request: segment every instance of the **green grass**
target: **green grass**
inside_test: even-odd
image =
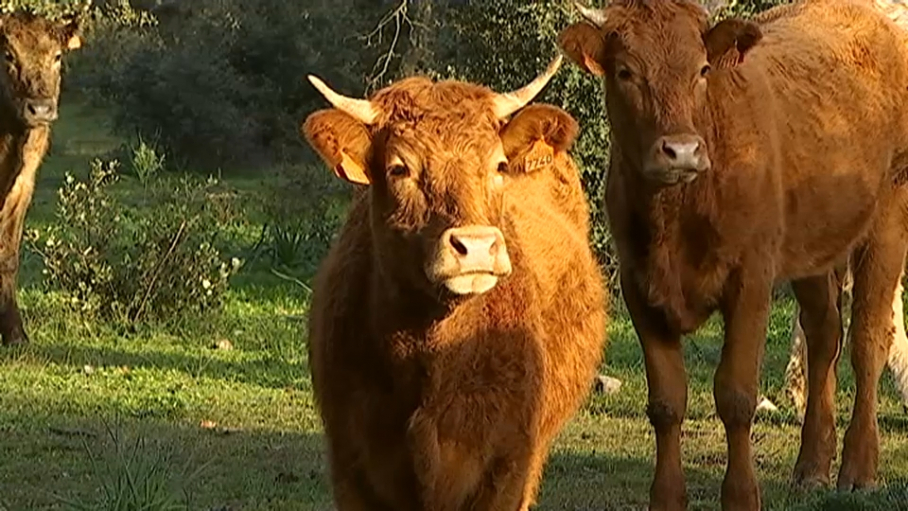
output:
[[[305,290],[258,269],[239,275],[223,316],[175,331],[154,330],[124,338],[109,328],[61,311],[61,297],[41,291],[39,260],[25,257],[20,296],[33,344],[25,348],[0,350],[0,510],[79,509],[130,509],[122,503],[166,495],[194,510],[316,510],[331,509],[321,431],[310,388],[301,316],[307,311]],[[603,373],[623,379],[624,385],[616,396],[593,396],[557,441],[546,471],[539,510],[644,509],[653,468],[654,437],[645,416],[646,388],[639,346],[629,322],[617,306],[609,328],[609,343]],[[761,390],[783,408],[782,413],[759,416],[753,435],[765,509],[903,509],[908,498],[908,417],[903,415],[887,375],[884,379],[881,406],[883,491],[850,495],[822,492],[811,495],[791,494],[786,484],[797,453],[799,430],[781,389],[792,303],[780,300],[773,311]],[[685,423],[683,448],[692,509],[716,509],[725,459],[724,433],[714,411],[711,379],[720,351],[721,323],[712,321],[685,344],[690,378],[689,420]],[[41,170],[35,201],[28,220],[30,227],[52,221],[56,190],[67,170],[86,173],[89,159],[119,146],[104,116],[74,101],[66,104],[55,132],[54,151]],[[850,410],[853,382],[846,357],[842,358],[838,413],[840,441]],[[261,187],[260,176],[226,178],[238,191],[250,194]],[[261,226],[254,210],[248,227],[237,238],[251,243]],[[139,192],[134,178],[125,177],[122,187],[125,196]],[[232,342],[233,350],[214,350],[213,345],[224,338]],[[107,507],[91,507],[106,495]],[[176,509],[159,504],[149,510]],[[89,505],[70,508],[66,501]]]

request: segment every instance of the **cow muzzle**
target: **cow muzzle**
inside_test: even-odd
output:
[[[671,135],[661,137],[656,140],[649,153],[644,170],[647,178],[660,184],[669,185],[693,182],[699,174],[709,169],[711,164],[705,142],[699,135]]]
[[[494,288],[500,278],[509,275],[512,269],[503,234],[497,227],[475,225],[448,229],[443,232],[438,242],[434,257],[426,267],[426,274],[430,281],[443,286],[456,295],[482,294]]]
[[[28,126],[37,126],[50,124],[57,119],[58,115],[57,103],[54,99],[48,98],[29,98],[22,101],[21,113],[22,119]]]

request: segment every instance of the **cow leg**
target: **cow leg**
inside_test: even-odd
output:
[[[908,339],[905,328],[905,317],[903,307],[903,281],[899,279],[892,301],[893,323],[894,333],[888,359],[888,365],[893,374],[897,389],[900,393],[903,404],[908,408]]]
[[[644,302],[632,278],[622,275],[622,292],[644,353],[646,375],[648,387],[648,399],[647,414],[656,434],[656,461],[655,474],[650,491],[650,510],[666,511],[687,509],[686,486],[681,461],[680,435],[687,404],[687,378],[684,364],[680,334],[669,332],[664,323]]]
[[[786,392],[792,401],[799,422],[803,425],[808,397],[808,372],[809,366],[807,352],[807,345],[800,318],[800,306],[796,302],[792,323],[791,348],[789,362],[785,371]],[[847,328],[844,303],[846,297],[850,301],[853,280],[849,265],[842,268],[837,268],[834,273],[837,278],[839,299],[838,312],[839,322]],[[847,342],[847,334],[842,339],[842,343]]]
[[[488,511],[516,511],[529,508],[524,499],[524,493],[528,471],[528,459],[501,459],[492,467],[492,471],[487,483],[482,486],[473,505],[464,508]]]
[[[357,454],[336,437],[329,435],[327,438],[329,474],[336,511],[391,511],[391,507],[379,501],[373,490],[368,485],[366,475],[358,465]]]
[[[793,480],[796,485],[810,487],[829,484],[829,473],[836,449],[836,441],[834,419],[835,407],[834,403],[836,384],[836,365],[841,349],[842,329],[840,312],[841,296],[838,280],[832,271],[824,275],[802,279],[792,283],[795,295],[800,305],[800,322],[803,326],[806,339],[808,379],[806,413],[803,421],[800,452],[795,466]]]
[[[838,478],[838,486],[841,490],[869,487],[875,484],[879,457],[879,442],[877,418],[877,395],[880,376],[888,357],[892,339],[893,311],[892,300],[904,268],[906,234],[903,230],[901,215],[890,214],[885,225],[876,225],[875,235],[862,247],[857,250],[853,259],[854,283],[851,332],[851,359],[856,381],[856,393],[851,422],[845,434],[842,462]]]
[[[529,471],[524,490],[522,503],[520,507],[520,511],[527,511],[536,504],[536,499],[543,474],[544,466],[550,447],[551,442],[548,442],[538,448],[533,454],[530,462]]]
[[[764,346],[771,299],[771,280],[765,277],[769,272],[759,267],[749,273],[745,267],[728,285],[729,291],[723,299],[722,310],[725,321],[725,338],[720,361],[714,377],[714,394],[717,411],[726,431],[728,454],[727,468],[721,491],[722,510],[759,510],[761,506],[760,492],[755,473],[750,435],[754,416],[756,411],[759,375]]]
[[[22,320],[17,301],[17,283],[20,253],[20,248],[24,219],[24,210],[22,213],[10,219],[0,234],[0,278],[0,334],[4,345],[28,344],[29,340],[23,326]]]
[[[792,322],[791,345],[789,361],[785,373],[786,391],[793,404],[798,419],[803,425],[807,399],[807,372],[808,368],[807,351],[805,336],[800,319],[800,306],[796,303]]]

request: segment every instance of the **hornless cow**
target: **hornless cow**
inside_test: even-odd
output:
[[[583,9],[585,21],[569,26],[560,36],[561,46],[579,66],[605,79],[607,112],[613,128],[606,206],[619,257],[623,295],[643,348],[649,395],[648,414],[656,432],[656,464],[650,504],[651,509],[683,509],[687,502],[680,447],[681,426],[688,403],[680,336],[696,330],[716,309],[724,316],[724,346],[713,384],[717,410],[727,434],[728,464],[721,490],[722,509],[760,509],[760,493],[755,474],[750,437],[772,291],[775,281],[792,280],[809,346],[809,399],[794,480],[801,484],[826,484],[836,446],[834,419],[835,367],[842,335],[834,267],[852,256],[854,281],[852,361],[857,387],[853,418],[846,434],[838,486],[850,489],[874,484],[878,466],[877,385],[888,351],[891,302],[908,245],[908,190],[905,172],[908,156],[908,59],[904,32],[869,4],[832,0],[814,0],[773,10],[762,24],[731,18],[710,27],[708,11],[692,0],[617,0],[603,10]]]
[[[901,278],[892,301],[892,327],[889,331],[892,337],[887,364],[892,373],[897,389],[901,396],[904,408],[908,411],[908,336],[906,336],[902,297]],[[799,309],[796,305],[792,324],[790,358],[785,373],[786,391],[793,403],[798,417],[802,422],[806,409],[807,388],[806,383],[807,375],[806,347],[803,330],[799,318]],[[899,26],[908,29],[908,7],[903,0],[866,0],[882,11]],[[853,281],[849,270],[844,282],[843,292],[850,295]],[[759,24],[761,15],[754,18]]]
[[[524,511],[534,502],[551,440],[588,394],[605,340],[605,298],[601,276],[588,244],[588,211],[577,170],[567,152],[579,128],[566,112],[548,105],[524,106],[543,88],[562,62],[559,56],[544,75],[517,92],[497,95],[485,87],[460,82],[407,78],[377,92],[367,101],[340,96],[315,77],[309,78],[335,108],[310,114],[303,126],[304,136],[339,177],[369,187],[357,193],[348,219],[316,277],[309,323],[309,350],[313,385],[327,439],[334,498],[339,510]]]
[[[4,52],[5,64],[0,75],[0,185],[0,333],[4,345],[28,343],[28,336],[24,330],[16,298],[19,252],[25,216],[31,202],[36,174],[50,142],[50,125],[58,116],[58,102],[60,91],[62,55],[66,52],[81,47],[78,18],[53,21],[27,13],[18,12],[0,16],[0,48]]]

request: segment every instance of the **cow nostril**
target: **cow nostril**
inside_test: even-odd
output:
[[[677,154],[675,150],[670,146],[668,142],[663,141],[662,148],[663,152],[670,158],[672,159],[676,159],[677,158]]]
[[[450,236],[450,244],[459,255],[464,256],[468,254],[468,250],[466,246],[455,236]]]

